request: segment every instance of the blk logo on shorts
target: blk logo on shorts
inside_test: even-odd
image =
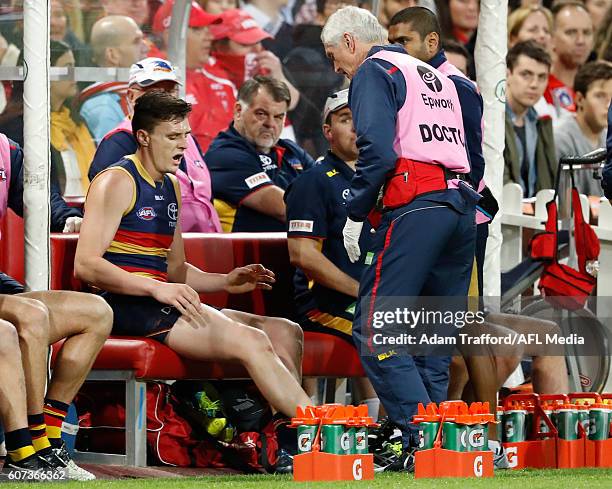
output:
[[[442,83],[434,73],[434,72],[424,66],[417,66],[417,70],[421,78],[428,88],[433,92],[438,93],[442,91]]]

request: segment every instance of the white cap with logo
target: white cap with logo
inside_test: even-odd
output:
[[[349,89],[347,88],[334,93],[327,98],[324,108],[323,113],[323,122],[324,124],[330,114],[348,106],[348,99]]]
[[[162,81],[172,81],[178,84],[182,84],[178,79],[177,74],[172,65],[169,61],[160,58],[150,57],[142,60],[132,65],[130,69],[129,80],[128,85],[131,86],[135,84],[145,88]]]

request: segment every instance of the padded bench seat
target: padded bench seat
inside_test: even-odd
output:
[[[123,337],[109,337],[93,365],[93,370],[119,370],[132,371],[135,379],[140,380],[216,379],[249,378],[246,370],[236,363],[224,362],[198,362],[183,359],[168,347],[157,341],[147,338]],[[365,375],[355,349],[345,340],[322,333],[306,332],[304,344],[303,375],[309,377],[360,377]],[[54,348],[54,359],[58,348]]]

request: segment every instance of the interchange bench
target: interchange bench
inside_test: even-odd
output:
[[[226,362],[197,362],[183,359],[163,344],[147,338],[110,337],[97,357],[87,381],[123,381],[126,387],[126,455],[78,452],[76,458],[84,462],[146,466],[146,381],[190,379],[227,379],[248,378],[246,371],[239,365]],[[242,310],[258,314],[292,317],[292,269],[289,262],[285,233],[267,233],[255,234],[237,233],[233,234],[184,234],[185,250],[189,262],[207,271],[223,273],[237,266],[260,262],[275,272],[277,281],[272,291],[257,290],[248,294],[232,295],[221,293],[201,295],[202,300],[211,305]],[[355,349],[347,342],[334,336],[306,331],[304,341],[303,372],[304,377],[361,377],[365,375]],[[73,267],[77,241],[77,235],[53,234],[51,238],[51,290],[84,290],[83,284],[73,277]]]

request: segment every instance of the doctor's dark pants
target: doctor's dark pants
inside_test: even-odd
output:
[[[461,213],[449,206],[421,196],[405,206],[385,213],[376,232],[373,247],[370,251],[374,253],[371,264],[365,269],[360,282],[359,298],[353,325],[353,338],[365,370],[389,416],[401,428],[404,447],[418,446],[418,429],[410,423],[419,403],[440,402],[447,399],[449,356],[416,356],[392,353],[379,356],[371,344],[374,332],[371,317],[379,300],[385,297],[448,296],[467,297],[474,257],[476,232],[474,212]]]

